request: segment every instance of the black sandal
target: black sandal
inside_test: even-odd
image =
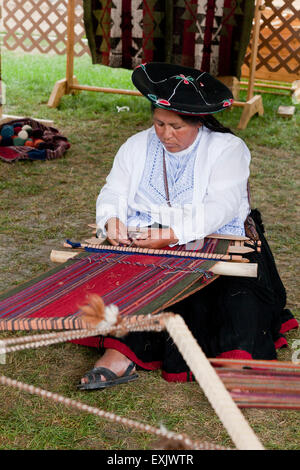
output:
[[[87,383],[81,383],[76,386],[80,390],[94,390],[108,388],[120,384],[126,383],[135,380],[139,377],[137,373],[130,374],[135,367],[135,363],[131,362],[125,372],[121,377],[118,376],[113,372],[109,369],[104,367],[96,367],[91,370],[85,374],[83,378],[86,378],[90,381]],[[105,377],[107,381],[100,380],[101,375]]]

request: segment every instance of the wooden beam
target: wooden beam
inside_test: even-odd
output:
[[[258,46],[260,28],[260,24],[262,4],[262,0],[256,0],[254,19],[254,27],[253,31],[252,44],[250,62],[249,84],[248,85],[247,101],[254,97],[254,82],[256,69],[256,65]]]
[[[246,128],[249,121],[253,115],[257,113],[261,116],[264,114],[264,111],[262,99],[261,95],[256,95],[248,101],[244,103],[242,102],[234,102],[233,105],[235,106],[242,107],[244,108],[238,125],[237,128],[240,129],[244,129]]]
[[[67,51],[66,74],[66,94],[70,94],[70,89],[73,84],[74,57],[75,30],[75,0],[68,0],[68,4],[67,13],[68,17],[67,28]]]
[[[74,84],[69,88],[72,90],[81,90],[97,92],[110,93],[120,94],[136,96],[144,96],[139,92],[134,90],[118,89],[109,88],[93,86],[83,85],[78,85]]]

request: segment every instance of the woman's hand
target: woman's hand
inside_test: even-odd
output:
[[[141,248],[147,248],[160,249],[165,247],[171,244],[174,244],[178,242],[178,240],[175,236],[173,230],[170,228],[149,228],[148,231],[143,232],[134,239],[132,245]]]
[[[114,246],[117,246],[121,244],[128,245],[131,243],[128,237],[127,229],[126,225],[121,222],[118,218],[110,218],[107,222],[105,226],[107,233],[107,238],[110,243]]]

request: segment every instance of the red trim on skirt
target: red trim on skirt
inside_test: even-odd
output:
[[[289,346],[288,345],[287,340],[283,337],[281,337],[275,341],[275,348],[278,349],[285,347]]]
[[[248,359],[246,360],[253,359],[253,358],[251,354],[244,350],[231,350],[229,351],[223,352],[216,357],[219,358],[238,359]]]
[[[188,371],[190,372],[172,373],[167,373],[166,371],[162,371],[162,376],[166,381],[171,382],[191,382],[195,380],[193,376],[192,372]]]
[[[292,319],[285,321],[287,322],[282,323],[280,330],[280,333],[285,333],[292,329],[296,329],[300,326],[299,325],[298,321],[294,318]]]
[[[81,345],[90,347],[99,348],[99,343],[100,341],[98,336],[94,337],[90,337],[79,339],[74,340],[70,340],[70,342]]]

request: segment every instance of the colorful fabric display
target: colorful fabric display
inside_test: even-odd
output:
[[[84,12],[84,22],[93,63],[132,69],[143,62],[166,62],[196,68],[210,73],[215,76],[222,76],[227,75],[240,77],[241,68],[250,37],[255,4],[254,0],[210,0],[206,1],[198,0],[124,0],[120,2],[109,0],[83,0]]]

